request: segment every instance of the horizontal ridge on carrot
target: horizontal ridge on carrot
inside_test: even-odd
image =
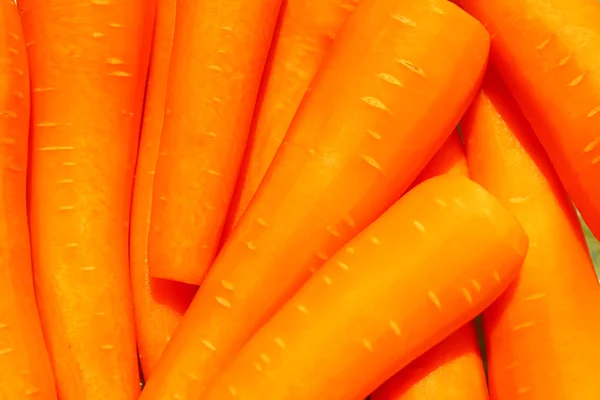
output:
[[[500,295],[517,275],[527,249],[527,237],[518,223],[495,199],[478,185],[461,176],[446,175],[430,179],[411,191],[337,253],[251,338],[201,399],[210,400],[244,399],[249,400],[304,400],[308,399],[361,400],[393,374],[472,319]]]
[[[165,108],[165,114],[154,183],[149,241],[149,268],[152,277],[174,280],[196,285],[200,283],[216,255],[246,144],[258,91],[280,6],[282,0],[177,0],[176,21]]]
[[[597,362],[600,357],[600,319],[596,318],[600,305],[600,289],[576,212],[547,156],[528,123],[494,69],[488,72],[481,91],[461,122],[466,144],[468,162],[472,178],[497,197],[520,222],[529,237],[530,247],[518,280],[499,300],[483,313],[488,358],[490,391],[492,400],[520,398],[552,400],[600,398],[600,367]]]
[[[482,21],[493,37],[490,56],[511,93],[514,97],[540,140],[567,191],[595,236],[600,239],[600,71],[600,52],[596,51],[600,46],[600,8],[596,0],[462,0],[461,5],[469,12]]]
[[[429,400],[433,399],[456,400],[485,400],[489,399],[486,379],[474,325],[468,323],[423,355],[404,368],[387,381],[370,396],[370,400]],[[458,134],[454,132],[422,172],[413,185],[418,184],[441,174],[454,174],[462,176],[468,176],[468,170],[464,147]]]
[[[448,137],[475,94],[486,64],[489,38],[483,26],[447,0],[417,1],[363,0],[340,32],[309,92],[304,98],[284,141],[252,201],[220,253],[166,349],[142,396],[143,400],[166,398],[175,395],[197,397],[218,371],[268,318],[303,284],[320,265],[398,199]],[[451,28],[455,34],[450,37],[444,32]],[[433,109],[437,118],[427,117]]]
[[[280,27],[275,36],[261,91],[255,114],[254,120],[231,209],[226,234],[235,224],[249,203],[274,157],[287,131],[301,100],[341,27],[360,0],[287,0],[282,8],[280,16]]]
[[[133,173],[138,143],[155,8],[154,1],[142,0],[117,1],[63,0],[19,0],[29,60],[32,90],[31,145],[30,150],[29,215],[35,288],[44,334],[54,369],[59,400],[134,400],[139,396],[140,386],[129,265],[129,230]]]
[[[24,37],[18,10],[13,0],[0,0],[0,121],[0,312],[0,399],[15,400],[30,398],[45,400],[57,400],[55,384],[51,363],[44,339],[34,291],[26,205],[26,184],[30,103],[29,71]]]
[[[165,346],[196,291],[196,287],[176,282],[150,278],[148,269],[147,244],[151,210],[152,190],[161,132],[163,122],[168,73],[175,21],[176,0],[157,0],[155,26],[142,129],[136,169],[136,176],[134,185],[130,234],[130,259],[138,351],[144,377],[148,378],[159,359]]]

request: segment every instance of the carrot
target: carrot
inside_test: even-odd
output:
[[[58,396],[61,400],[134,399],[140,393],[128,259],[128,237],[133,169],[139,131],[154,7],[151,2],[140,0],[121,2],[78,0],[19,0],[30,62],[32,89],[32,142],[31,147],[30,216],[34,276],[42,324],[56,376]]]
[[[130,240],[130,255],[132,286],[136,323],[136,330],[139,356],[145,378],[149,377],[171,335],[194,295],[196,287],[176,282],[150,278],[148,269],[147,252],[147,244],[150,221],[153,182],[164,115],[164,107],[166,95],[169,64],[175,23],[176,0],[158,0],[153,47],[140,143],[133,194]]]
[[[311,399],[345,400],[362,399],[386,379],[474,317],[500,295],[517,275],[527,249],[527,237],[515,219],[489,194],[466,178],[455,175],[445,175],[429,180],[412,190],[327,262],[308,282],[243,348],[206,393],[202,400],[222,400],[240,398],[248,400]]]
[[[1,0],[0,5],[0,177],[1,186],[0,207],[0,310],[0,399],[32,399],[57,400],[52,369],[45,343],[36,304],[31,267],[31,259],[26,206],[26,182],[28,147],[28,133],[30,108],[29,75],[23,32],[17,8],[13,0]]]
[[[487,1],[463,0],[461,5],[485,24],[493,36],[491,56],[503,79],[525,115],[546,151],[563,184],[595,236],[600,238],[600,144],[600,71],[597,67],[600,63],[600,53],[591,49],[600,48],[600,8],[595,0],[491,0]]]
[[[469,323],[451,335],[442,342],[403,369],[391,378],[371,395],[371,400],[428,400],[432,399],[459,400],[488,400],[488,393],[487,384],[474,325]],[[454,174],[468,176],[468,171],[464,148],[459,136],[454,132],[426,167],[415,182],[416,184],[442,174]]]
[[[151,276],[194,284],[200,283],[216,254],[243,155],[258,90],[274,29],[281,0],[178,0],[177,5],[177,18],[167,94],[164,126],[161,139],[155,180],[149,238],[149,265]]]
[[[370,400],[428,400],[432,399],[457,400],[485,400],[489,398],[487,384],[479,349],[474,324],[469,323],[458,330],[432,349],[401,370],[380,387],[371,395]]]
[[[303,97],[338,32],[360,0],[288,0],[280,14],[280,28],[274,40],[269,58],[268,65],[261,87],[261,95],[255,111],[255,118],[248,142],[225,233],[229,232],[247,207],[281,144]]]
[[[488,36],[484,29],[460,9],[444,0],[419,1],[367,0],[360,4],[340,33],[311,90],[304,100],[285,140],[252,202],[220,254],[175,333],[142,396],[143,400],[171,398],[175,395],[196,398],[219,370],[266,320],[297,290],[324,261],[398,199],[445,140],[470,102],[479,84],[478,78],[485,66]],[[455,33],[451,38],[443,32],[451,27]],[[431,111],[436,109],[436,119],[426,117]],[[419,147],[412,145],[418,137]]]
[[[415,186],[427,180],[439,175],[447,173],[468,176],[468,170],[464,147],[457,132],[454,131],[430,161],[420,173],[416,180],[412,185]]]
[[[594,317],[600,307],[600,290],[576,213],[549,160],[518,107],[495,73],[490,71],[482,90],[461,123],[465,135],[468,161],[472,178],[490,191],[516,216],[529,236],[531,245],[518,281],[491,307],[483,314],[488,354],[491,399],[521,398],[550,400],[557,399],[600,399],[599,365],[600,349],[597,341],[600,334],[600,321]]]

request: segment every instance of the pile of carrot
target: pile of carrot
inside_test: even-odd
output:
[[[600,2],[587,0],[0,0],[0,400],[9,400],[514,400],[600,400],[600,286],[577,211],[598,239],[600,229]],[[473,321],[482,316],[482,331]]]

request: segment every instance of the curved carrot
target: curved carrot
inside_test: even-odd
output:
[[[546,155],[521,112],[496,74],[487,76],[482,90],[461,123],[467,145],[467,156],[472,178],[481,184],[506,205],[521,223],[530,239],[530,248],[518,281],[491,307],[483,314],[489,370],[491,397],[498,400],[515,398],[553,400],[564,399],[600,399],[600,365],[600,347],[597,341],[600,336],[600,320],[594,317],[600,308],[600,289],[576,213]]]
[[[139,357],[145,379],[149,377],[180,319],[187,308],[195,292],[195,287],[171,281],[150,278],[148,269],[147,250],[147,243],[150,220],[153,181],[158,153],[158,149],[163,122],[169,64],[175,23],[176,0],[158,0],[153,46],[144,112],[133,194],[130,240],[130,254],[132,286]]]
[[[0,160],[0,222],[0,327],[0,398],[16,400],[33,398],[47,400],[56,400],[54,377],[43,335],[34,292],[26,206],[26,183],[30,103],[29,78],[25,42],[17,8],[13,0],[0,0]]]
[[[149,238],[149,264],[151,276],[194,284],[200,283],[216,254],[244,151],[260,82],[273,33],[281,0],[178,0],[176,25],[166,103],[166,112],[156,171]]]
[[[479,346],[474,325],[469,323],[451,335],[442,342],[397,373],[371,395],[370,400],[429,400],[434,399],[455,400],[485,400],[489,398],[486,379],[479,350]],[[464,176],[468,176],[468,171],[464,148],[459,136],[454,132],[422,172],[414,184],[416,184],[443,174],[454,174]]]
[[[262,95],[257,104],[253,126],[249,138],[225,233],[227,235],[247,207],[280,146],[305,93],[339,30],[360,0],[288,0],[282,8],[280,16],[280,28],[274,39],[261,91]]]
[[[483,27],[461,10],[444,0],[419,1],[369,0],[361,3],[341,32],[297,115],[285,140],[252,202],[224,247],[175,333],[142,396],[143,400],[168,398],[177,394],[186,397],[197,397],[219,370],[282,303],[294,293],[326,259],[397,200],[449,135],[477,90],[487,56],[488,37]],[[444,32],[450,27],[456,32],[450,39]],[[426,117],[432,110],[436,110],[436,119]],[[411,146],[418,137],[419,147]]]
[[[132,400],[139,395],[139,379],[129,272],[128,241],[133,169],[139,132],[154,6],[146,0],[133,0],[125,2],[91,0],[19,0],[30,62],[32,89],[32,129],[30,197],[30,218],[34,274],[42,324],[56,376],[58,393],[60,400]]]
[[[600,238],[600,71],[600,52],[592,50],[600,47],[600,8],[595,0],[462,0],[462,6],[483,22],[493,36],[491,56],[503,79],[525,115],[549,156],[563,184],[595,236]]]
[[[328,261],[243,348],[204,396],[202,400],[223,400],[239,398],[247,400],[303,400],[308,399],[361,400],[390,376],[473,318],[499,296],[517,275],[527,249],[527,237],[515,219],[490,195],[477,185],[462,176],[444,175],[430,180],[412,190]]]

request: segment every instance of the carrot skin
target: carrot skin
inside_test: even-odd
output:
[[[500,295],[517,275],[527,249],[527,237],[515,219],[495,199],[476,184],[461,176],[444,174],[417,186],[331,258],[258,332],[242,349],[201,399],[206,400],[223,400],[241,398],[248,400],[310,399],[351,400],[363,399],[386,379],[474,317]]]
[[[401,370],[370,395],[370,400],[428,400],[432,399],[457,400],[485,400],[489,399],[487,384],[474,325],[469,323],[455,332],[439,344]],[[458,134],[454,132],[422,172],[415,182],[415,186],[422,182],[443,174],[453,174],[468,177],[468,170],[464,147]]]
[[[461,123],[465,137],[468,161],[472,179],[478,182],[499,199],[519,220],[530,239],[530,247],[519,278],[503,296],[483,314],[488,356],[491,399],[521,398],[534,400],[583,399],[600,398],[599,366],[600,350],[597,339],[600,335],[600,321],[594,317],[600,308],[600,289],[577,215],[549,159],[517,105],[494,70],[490,70],[481,91]]]
[[[269,68],[265,72],[261,86],[261,94],[255,111],[255,115],[231,208],[224,234],[228,235],[246,209],[280,146],[304,95],[341,27],[361,0],[287,0],[280,13],[280,28],[273,41],[268,62]]]
[[[15,400],[32,399],[57,400],[52,368],[43,335],[36,303],[31,265],[31,257],[26,206],[26,194],[30,100],[29,74],[24,37],[18,10],[13,0],[0,0],[0,102],[0,270],[0,398]]]
[[[177,17],[167,93],[164,125],[161,136],[152,203],[151,226],[149,234],[149,265],[151,276],[199,285],[216,254],[243,156],[259,86],[276,22],[281,0],[178,0],[177,5]]]
[[[164,116],[164,110],[169,66],[175,22],[176,0],[158,0],[154,36],[138,156],[134,183],[130,238],[130,256],[132,287],[136,325],[138,351],[144,377],[148,378],[159,359],[168,341],[196,292],[196,287],[181,283],[151,278],[149,272],[147,254],[148,235],[150,224],[151,207],[153,183]]]
[[[462,6],[483,22],[493,37],[490,56],[507,86],[519,105],[543,146],[567,191],[595,236],[600,237],[600,140],[600,53],[594,49],[600,48],[600,9],[596,1],[584,0],[494,0],[488,1],[462,0]]]
[[[143,400],[168,398],[175,395],[197,397],[223,366],[251,336],[311,275],[323,262],[398,199],[447,138],[478,88],[487,57],[488,33],[464,12],[445,0],[417,1],[368,0],[361,3],[345,25],[303,102],[286,137],[252,202],[222,250],[177,329],[142,395]],[[440,32],[451,26],[462,26],[450,40]],[[431,109],[439,112],[436,119],[426,118]],[[412,147],[418,134],[420,147]],[[406,45],[398,47],[398,40],[405,40]]]
[[[446,141],[420,173],[413,183],[411,188],[431,178],[444,174],[455,174],[468,177],[468,169],[464,147],[457,132],[453,131]]]
[[[32,88],[30,208],[29,212],[35,286],[42,324],[56,378],[58,397],[62,400],[129,400],[137,398],[140,389],[129,268],[128,242],[133,175],[148,62],[154,4],[148,1],[22,0],[19,3],[28,50]]]

